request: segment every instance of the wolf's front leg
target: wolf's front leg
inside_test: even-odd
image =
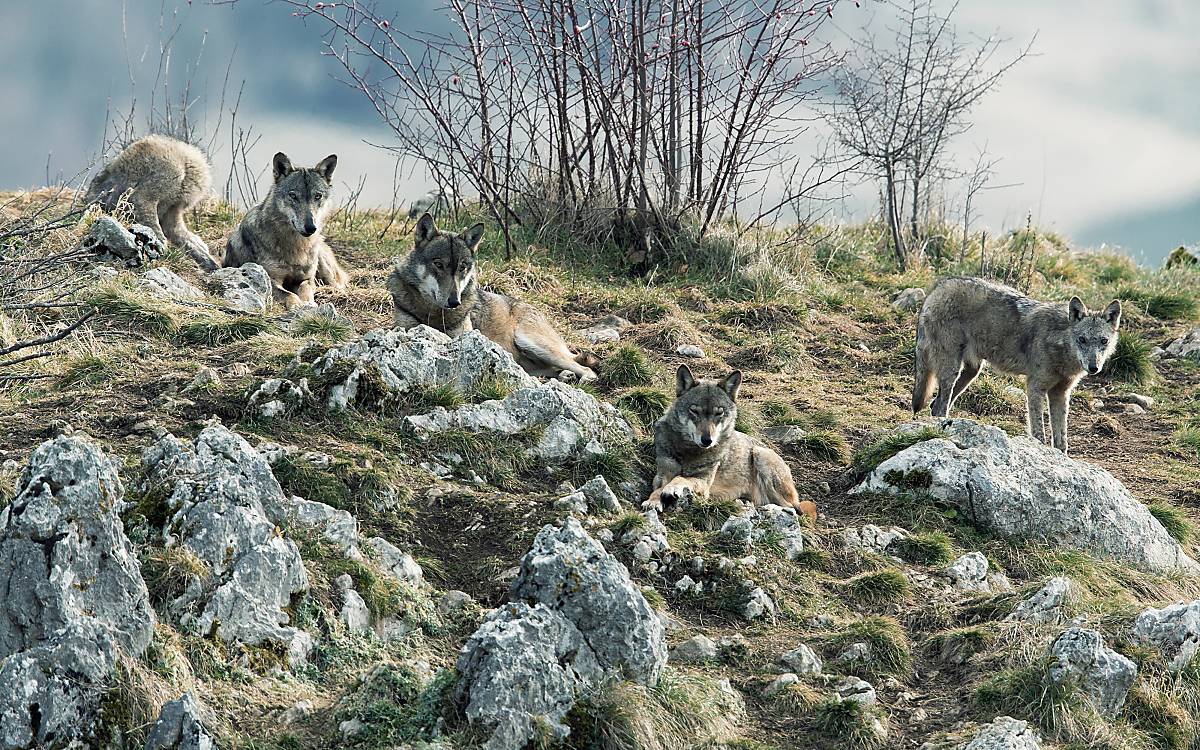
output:
[[[1048,396],[1053,447],[1061,450],[1064,454],[1068,454],[1067,418],[1070,402],[1070,387],[1060,386],[1050,390]]]
[[[1031,437],[1044,444],[1045,440],[1045,430],[1044,423],[1047,395],[1045,390],[1032,384],[1027,384],[1027,430]]]
[[[290,310],[302,304],[300,297],[279,285],[275,285],[272,289],[274,300],[278,303],[284,306],[285,310]]]

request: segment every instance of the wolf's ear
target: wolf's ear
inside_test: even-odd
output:
[[[481,222],[471,226],[460,237],[471,250],[475,249],[483,237],[485,230],[485,225]]]
[[[679,366],[676,373],[676,384],[677,396],[681,396],[695,385],[696,381],[689,367],[685,364]]]
[[[337,154],[331,154],[317,164],[315,170],[321,174],[324,179],[328,182],[332,182],[332,176],[337,164]]]
[[[284,152],[279,152],[274,155],[272,162],[274,177],[274,181],[277,183],[282,179],[291,173],[294,169],[290,160]]]
[[[1121,301],[1117,300],[1113,300],[1103,311],[1104,316],[1115,330],[1119,327],[1122,311]]]
[[[1072,297],[1069,303],[1069,322],[1073,324],[1078,322],[1087,315],[1087,311],[1086,307],[1079,297]]]
[[[438,232],[432,214],[427,212],[422,215],[418,221],[414,231],[414,237],[417,245],[424,243],[436,236]]]
[[[720,383],[720,387],[727,393],[731,400],[736,400],[742,380],[742,372],[739,370],[734,370]]]

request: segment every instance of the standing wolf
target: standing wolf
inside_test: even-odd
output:
[[[328,156],[312,168],[295,168],[286,154],[279,152],[272,159],[274,182],[261,203],[248,211],[239,226],[229,237],[224,262],[225,267],[236,267],[252,261],[264,267],[272,281],[275,299],[289,309],[301,304],[313,302],[317,279],[336,289],[345,288],[350,280],[322,236],[321,229],[326,214],[331,207],[332,177],[337,161],[336,155]]]
[[[936,380],[938,394],[931,407],[934,416],[947,417],[953,402],[974,379],[985,361],[1003,371],[1027,376],[1028,434],[1045,443],[1044,412],[1048,397],[1053,447],[1068,452],[1066,425],[1071,391],[1085,374],[1096,375],[1115,349],[1121,314],[1121,303],[1115,299],[1102,312],[1089,312],[1077,296],[1064,305],[1036,301],[1009,287],[974,278],[955,277],[938,282],[926,298],[918,322],[912,407],[917,414],[930,402]]]
[[[656,474],[653,481],[653,490],[643,507],[660,511],[676,503],[689,491],[702,498],[746,499],[758,506],[770,504],[793,508],[813,519],[816,515],[815,503],[799,500],[790,469],[780,456],[760,441],[736,430],[737,408],[736,400],[741,382],[742,372],[735,370],[720,381],[697,381],[687,365],[681,365],[676,373],[677,399],[655,425]]]
[[[531,375],[589,382],[596,379],[596,359],[587,355],[574,353],[541,312],[529,304],[481,289],[476,285],[475,251],[484,234],[484,225],[479,222],[460,234],[438,230],[431,214],[425,213],[416,224],[414,250],[403,260],[398,262],[387,283],[395,305],[395,327],[407,329],[422,323],[454,336],[475,328],[507,351]]]
[[[192,145],[162,135],[149,135],[130,144],[91,181],[86,197],[87,203],[99,203],[105,211],[112,212],[123,197],[134,209],[134,220],[152,229],[161,241],[169,241],[183,248],[205,270],[216,270],[218,266],[203,239],[191,231],[185,223],[184,214],[198,204],[210,191],[212,182],[210,166],[202,152]]]

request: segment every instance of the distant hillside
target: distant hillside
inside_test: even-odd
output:
[[[1080,243],[1089,246],[1098,246],[1102,244],[1124,248],[1140,263],[1156,266],[1163,262],[1171,250],[1182,244],[1188,245],[1200,242],[1200,194],[1174,205],[1130,214],[1113,218],[1086,228],[1077,238]]]

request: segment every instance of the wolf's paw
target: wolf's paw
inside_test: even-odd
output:
[[[641,508],[645,511],[652,510],[662,514],[663,510],[664,510],[661,499],[661,490],[656,490],[651,493],[650,497],[641,504]]]
[[[579,379],[575,373],[569,370],[564,369],[558,373],[557,379],[565,383],[572,384],[576,383]]]
[[[580,383],[590,383],[598,380],[598,376],[596,372],[589,368],[584,367],[580,377]]]
[[[693,500],[696,496],[695,490],[690,486],[683,484],[670,484],[660,489],[660,504],[668,510],[672,510],[685,508],[691,505]]]

